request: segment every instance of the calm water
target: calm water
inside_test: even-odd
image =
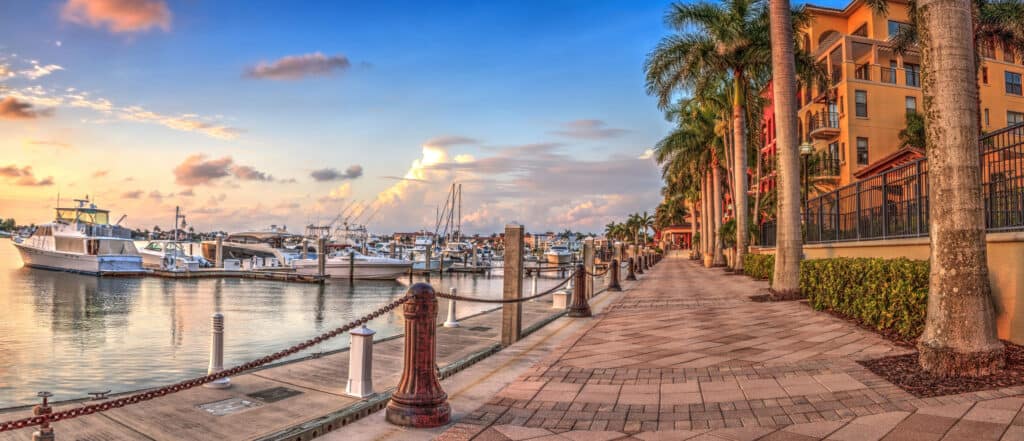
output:
[[[50,271],[24,268],[16,250],[7,239],[0,239],[0,408],[35,403],[37,390],[50,390],[58,400],[80,398],[90,391],[128,391],[165,384],[205,373],[208,362],[210,315],[218,310],[226,316],[226,367],[254,359],[344,324],[404,294],[407,286],[397,282],[358,282],[351,288],[346,281],[322,285],[234,279],[175,280],[154,278],[102,278]],[[502,279],[498,276],[446,275],[444,279],[431,278],[436,290],[456,287],[461,294],[492,298],[501,297]],[[370,323],[380,339],[402,332],[403,321],[394,313]],[[348,346],[347,334],[309,350],[314,353]],[[460,316],[488,309],[494,305],[459,303]],[[544,277],[538,284],[541,290],[558,282]]]

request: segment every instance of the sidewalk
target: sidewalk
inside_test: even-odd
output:
[[[755,440],[1024,440],[1024,415],[1020,415],[1024,386],[919,400],[860,366],[855,361],[909,352],[876,335],[799,302],[754,303],[748,297],[766,289],[768,284],[706,268],[682,258],[668,258],[644,276],[584,329],[552,351],[473,412],[457,421],[439,440]]]

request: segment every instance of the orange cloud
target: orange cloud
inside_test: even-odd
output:
[[[106,27],[110,32],[121,33],[144,31],[154,27],[169,31],[171,24],[171,14],[165,0],[68,0],[62,9],[61,16],[64,20],[97,28]]]
[[[13,97],[8,96],[0,100],[0,119],[16,120],[21,119],[34,119],[40,117],[49,116],[53,113],[52,109],[34,109],[32,104],[20,101]]]

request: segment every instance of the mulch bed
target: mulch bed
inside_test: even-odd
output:
[[[918,353],[914,353],[858,362],[871,371],[919,398],[940,396],[995,389],[1020,385],[1024,384],[1024,347],[1004,341],[1006,357],[1006,368],[999,373],[983,377],[963,378],[938,378],[922,371],[918,362]]]
[[[806,298],[801,296],[785,295],[781,295],[773,291],[769,288],[766,293],[750,296],[749,299],[754,302],[773,302],[796,301],[806,301]]]

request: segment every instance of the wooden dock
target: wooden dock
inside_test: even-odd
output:
[[[158,277],[176,279],[222,278],[242,278],[299,283],[322,283],[327,278],[316,275],[312,275],[300,274],[293,271],[283,270],[228,270],[220,268],[205,268],[194,271],[170,271],[158,269],[153,269],[150,275]]]

